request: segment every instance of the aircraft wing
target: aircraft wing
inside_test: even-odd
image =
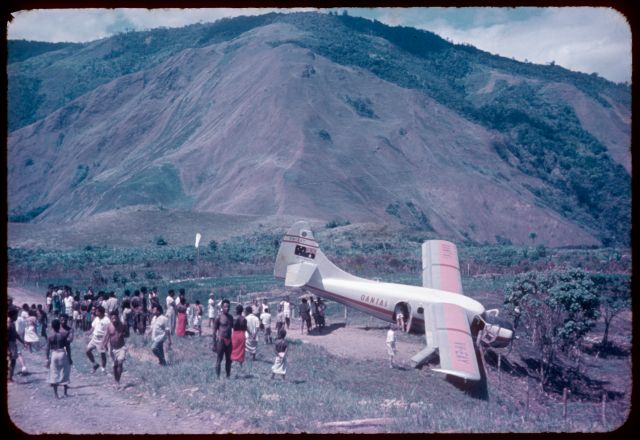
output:
[[[430,240],[422,243],[422,262],[423,286],[436,289],[457,293],[463,293],[462,288],[457,248],[453,243],[442,240]]]
[[[480,380],[480,374],[471,333],[466,313],[462,307],[449,303],[434,304],[433,316],[435,319],[434,334],[439,350],[440,363],[441,367],[433,370],[471,380]]]

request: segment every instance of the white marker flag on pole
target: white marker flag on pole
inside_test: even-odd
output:
[[[195,248],[198,248],[201,237],[201,235],[200,233],[196,233],[195,242]]]

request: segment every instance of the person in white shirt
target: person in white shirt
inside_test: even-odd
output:
[[[258,317],[254,314],[251,306],[246,307],[246,315],[247,325],[245,345],[245,349],[246,353],[250,354],[252,360],[255,360],[257,349],[257,334],[259,329],[260,321]]]
[[[24,340],[28,315],[27,308],[28,310],[28,304],[23,304],[23,307],[17,311],[17,318],[13,324],[24,345]],[[26,364],[20,348],[16,344],[17,352],[17,360],[21,367],[21,371],[20,374],[27,374],[27,369]]]
[[[173,289],[169,289],[166,300],[166,310],[165,314],[169,321],[169,329],[171,334],[174,334],[175,331],[176,321],[175,305],[174,294],[175,294]]]
[[[289,297],[287,295],[281,303],[282,307],[283,314],[284,312],[284,318],[287,331],[288,330],[290,326],[291,310],[291,305],[289,301]]]
[[[74,299],[71,293],[67,291],[66,295],[67,295],[64,299],[65,312],[68,316],[72,316],[73,312],[73,309]]]
[[[215,311],[216,311],[214,294],[212,292],[209,296],[208,303],[208,310],[207,308],[208,316],[208,327],[212,329],[215,318]]]
[[[92,323],[91,334],[91,338],[86,348],[86,354],[93,366],[93,372],[95,372],[100,366],[95,360],[93,354],[93,350],[96,349],[100,354],[101,360],[101,371],[106,372],[106,366],[107,360],[106,351],[102,344],[104,336],[111,322],[109,318],[105,316],[105,308],[99,305],[96,309],[97,316]]]
[[[115,292],[112,291],[109,293],[109,297],[106,302],[105,309],[107,316],[110,316],[111,312],[112,312],[118,309],[118,300],[116,296]]]
[[[271,319],[271,315],[268,307],[265,307],[261,315],[260,316],[260,320],[264,330],[265,340],[265,344],[272,344]]]
[[[395,312],[396,316],[396,324],[398,328],[402,331],[405,331],[405,318],[404,314],[402,310],[398,305]]]
[[[389,368],[395,368],[395,364],[394,362],[396,351],[397,353],[396,342],[397,342],[394,330],[392,325],[389,325],[389,327],[386,338],[386,343],[387,353],[389,357]]]
[[[165,340],[168,339],[168,347],[171,348],[172,341],[171,339],[170,322],[168,317],[162,314],[162,307],[158,305],[154,305],[152,308],[153,317],[150,325],[150,331],[152,343],[151,347],[153,354],[158,358],[160,366],[166,366],[167,364],[164,355],[164,350],[163,345]]]

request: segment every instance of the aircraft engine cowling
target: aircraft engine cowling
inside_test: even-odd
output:
[[[479,334],[481,343],[494,348],[502,348],[508,346],[512,340],[514,335],[514,329],[512,323],[505,319],[499,318],[497,315],[497,311],[489,310],[484,313],[480,318],[484,325]]]

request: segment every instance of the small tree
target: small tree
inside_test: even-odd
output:
[[[600,305],[600,309],[604,322],[604,332],[601,344],[602,347],[606,347],[609,343],[608,338],[609,331],[612,320],[622,311],[630,308],[631,297],[630,290],[630,281],[628,276],[599,274],[592,276],[592,279],[601,299]]]
[[[542,387],[546,383],[548,370],[554,362],[558,351],[567,352],[578,343],[595,324],[598,317],[599,300],[595,286],[590,277],[580,270],[573,269],[559,272],[531,272],[520,275],[505,290],[505,307],[514,316],[519,316],[520,321],[530,335],[533,344],[539,351],[541,358],[539,373]]]
[[[217,241],[213,240],[211,240],[208,245],[209,249],[212,253],[216,252],[218,248],[218,244]]]

